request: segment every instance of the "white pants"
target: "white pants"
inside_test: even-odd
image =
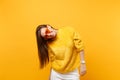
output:
[[[63,74],[59,73],[52,69],[51,71],[50,80],[80,80],[80,78],[79,74],[78,69],[75,69],[74,71],[67,73]]]

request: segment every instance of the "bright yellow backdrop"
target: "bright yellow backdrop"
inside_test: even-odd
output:
[[[81,77],[81,80],[120,80],[120,1],[118,0],[0,0],[0,80],[47,80],[47,79],[49,75],[49,64],[45,69],[41,70],[39,68],[39,63],[37,53],[36,39],[35,32],[37,25],[45,23],[50,24],[55,27],[59,28],[63,26],[71,26],[75,28],[75,29],[79,31],[85,44],[85,56],[87,68],[87,74],[83,77]]]

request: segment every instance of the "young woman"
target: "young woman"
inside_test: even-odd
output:
[[[51,64],[51,71],[50,80],[79,80],[81,75],[83,76],[86,72],[86,66],[84,56],[84,50],[83,43],[79,35],[73,28],[69,27],[63,27],[59,29],[56,29],[51,26],[52,25],[45,24],[43,25],[39,25],[36,29],[36,36],[37,40],[38,54],[41,66],[41,68],[45,67],[45,66],[49,61]],[[80,65],[80,69],[78,69],[79,67]],[[79,73],[80,71],[80,75]]]

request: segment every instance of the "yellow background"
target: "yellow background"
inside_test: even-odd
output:
[[[118,0],[0,0],[0,80],[46,80],[49,76],[49,70],[50,66],[48,65],[45,69],[41,70],[39,68],[39,62],[38,60],[37,49],[35,31],[36,27],[40,24],[41,24],[45,23],[50,24],[56,28],[59,28],[63,26],[71,26],[73,27],[80,32],[81,35],[85,45],[85,56],[87,68],[87,73],[85,76],[81,77],[81,80],[120,80],[120,1]]]

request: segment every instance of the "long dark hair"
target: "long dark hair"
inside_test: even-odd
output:
[[[48,26],[45,24],[41,25],[37,25],[39,26],[36,28],[36,33],[37,43],[38,53],[39,61],[41,65],[40,64],[40,68],[43,68],[45,65],[46,67],[46,65],[49,61],[49,56],[48,51],[47,40],[44,39],[41,35],[41,28],[44,28]]]

